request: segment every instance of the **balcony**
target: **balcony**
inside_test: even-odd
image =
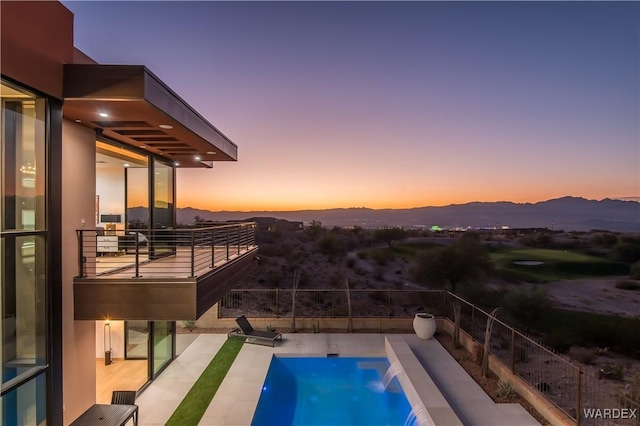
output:
[[[218,225],[204,228],[167,230],[163,229],[87,230],[78,230],[78,274],[74,279],[74,319],[79,320],[195,320],[221,299],[224,294],[255,268],[258,248],[255,241],[255,222]]]

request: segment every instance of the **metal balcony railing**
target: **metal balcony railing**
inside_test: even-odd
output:
[[[255,237],[256,224],[252,222],[244,222],[189,229],[134,229],[112,230],[81,229],[76,231],[78,240],[78,278],[194,278],[205,274],[228,263],[257,248]]]

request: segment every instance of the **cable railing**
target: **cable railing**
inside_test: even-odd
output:
[[[257,248],[255,237],[256,224],[252,222],[245,222],[190,229],[133,229],[111,230],[81,229],[76,231],[78,240],[78,277],[85,278],[194,278],[205,274]]]

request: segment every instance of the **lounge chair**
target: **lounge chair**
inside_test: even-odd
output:
[[[245,316],[236,317],[236,321],[240,328],[232,331],[229,336],[233,335],[240,337],[245,337],[245,342],[260,344],[270,343],[274,347],[276,340],[282,341],[282,335],[280,332],[262,331],[258,331],[253,328]]]

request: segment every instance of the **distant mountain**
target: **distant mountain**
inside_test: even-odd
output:
[[[321,221],[325,226],[359,226],[370,228],[382,226],[425,227],[437,225],[443,228],[466,227],[478,228],[507,226],[511,228],[538,227],[553,229],[584,231],[595,229],[628,232],[640,232],[640,202],[606,199],[600,201],[574,197],[565,197],[536,203],[491,202],[475,202],[437,207],[425,207],[406,209],[386,209],[348,208],[321,210],[235,212],[231,211],[215,212],[191,208],[178,208],[177,221],[181,223],[194,223],[194,218],[198,216],[206,220],[220,221],[243,220],[258,216],[276,217],[288,220],[309,223],[313,220]],[[129,213],[134,218],[136,208]]]

